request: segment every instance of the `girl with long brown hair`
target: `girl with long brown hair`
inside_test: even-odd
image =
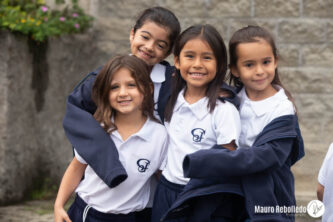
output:
[[[130,222],[147,221],[142,213],[149,202],[151,191],[151,180],[154,173],[160,169],[165,155],[167,139],[167,134],[163,126],[156,121],[153,114],[153,84],[149,76],[149,69],[145,62],[133,56],[127,55],[114,57],[104,66],[97,77],[92,90],[92,98],[97,107],[94,116],[115,143],[119,156],[109,156],[120,160],[128,175],[127,179],[116,187],[111,189],[95,172],[87,163],[85,159],[78,154],[74,148],[75,156],[66,171],[62,180],[54,207],[55,221],[93,221],[97,222],[109,221]],[[75,189],[76,197],[67,214],[64,209],[65,204]],[[84,174],[84,180],[80,180]]]

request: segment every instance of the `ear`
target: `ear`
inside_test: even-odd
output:
[[[179,71],[180,66],[179,62],[179,58],[180,57],[174,56],[174,64],[177,70],[178,69]]]
[[[230,69],[232,75],[238,78],[240,77],[238,70],[236,67],[232,66],[229,65],[229,69]]]
[[[135,34],[134,32],[134,29],[132,28],[130,32],[130,34],[129,38],[131,45],[134,38]]]

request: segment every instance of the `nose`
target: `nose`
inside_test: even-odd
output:
[[[264,70],[262,66],[259,64],[258,64],[256,69],[256,73],[257,75],[261,75],[264,74]]]
[[[202,68],[202,64],[201,59],[202,58],[198,57],[196,58],[195,58],[194,62],[193,67],[198,69]]]
[[[119,94],[120,97],[124,97],[128,95],[128,92],[126,87],[120,87]]]
[[[148,51],[150,52],[153,51],[154,42],[151,40],[146,42],[145,47],[147,50]]]

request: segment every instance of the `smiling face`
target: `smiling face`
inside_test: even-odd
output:
[[[206,41],[199,38],[195,38],[187,42],[181,50],[179,57],[175,57],[175,67],[179,70],[182,77],[186,82],[187,90],[195,89],[196,91],[200,90],[201,92],[205,93],[208,84],[215,78],[217,69],[217,62],[213,52],[211,48]]]
[[[277,58],[275,58],[272,51],[272,47],[266,41],[262,39],[257,39],[257,42],[241,43],[236,47],[237,60],[236,67],[230,67],[233,75],[240,78],[240,81],[244,84],[248,97],[253,100],[261,100],[269,97],[275,94],[276,90],[274,88],[271,84],[274,78],[275,74],[275,70],[277,67]]]
[[[143,100],[144,98],[143,94],[139,91],[139,87],[136,82],[131,73],[128,69],[124,68],[120,68],[119,70],[115,72],[111,82],[111,88],[109,94],[109,102],[111,106],[116,112],[116,114],[140,114],[142,113],[141,109]]]
[[[134,33],[134,31],[132,28],[130,35],[131,53],[144,61],[150,66],[152,66],[162,61],[168,56],[168,52],[170,47],[170,43],[168,38],[169,34],[169,29],[160,26],[155,23],[148,20]]]

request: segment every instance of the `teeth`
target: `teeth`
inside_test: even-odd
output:
[[[144,55],[150,58],[152,58],[152,56],[148,54],[143,51],[141,51]]]
[[[190,73],[190,75],[198,76],[202,76],[206,74],[198,73]]]

